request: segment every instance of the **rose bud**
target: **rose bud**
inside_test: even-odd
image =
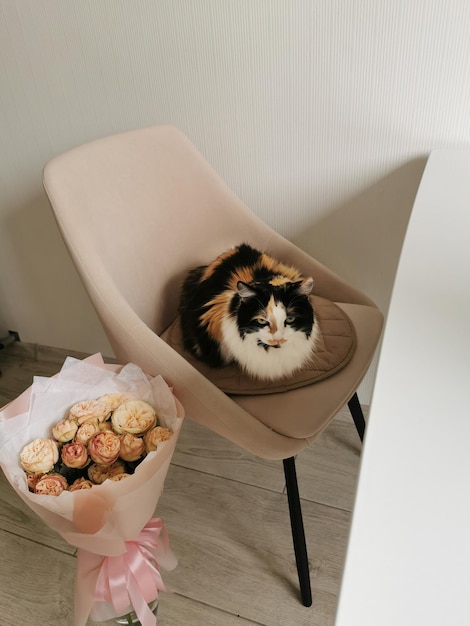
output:
[[[45,474],[26,474],[26,478],[29,491],[33,492],[35,491],[35,487],[37,483],[44,475]]]
[[[123,393],[108,393],[98,398],[98,401],[103,403],[107,405],[110,411],[114,411],[119,405],[129,400],[134,399],[133,397],[127,394]]]
[[[76,420],[79,425],[80,425],[89,420],[97,419],[99,422],[103,422],[110,416],[110,410],[106,404],[95,400],[89,400],[76,403],[69,409],[69,419]]]
[[[25,471],[30,474],[43,474],[52,470],[59,457],[59,453],[57,444],[53,439],[37,438],[29,444],[25,446],[20,454],[20,464]]]
[[[120,438],[120,450],[119,457],[125,461],[131,462],[136,461],[144,454],[145,450],[144,442],[142,438],[137,437],[129,433],[124,433]]]
[[[63,419],[58,422],[52,429],[52,434],[55,439],[60,442],[64,443],[72,440],[77,432],[78,426],[76,422],[69,419]]]
[[[74,441],[81,444],[86,445],[93,435],[100,431],[100,426],[97,420],[91,420],[86,422],[79,426],[74,438]]]
[[[105,422],[103,422],[98,424],[99,428],[100,431],[104,431],[108,430],[109,431],[113,431],[112,425],[110,421],[109,420]]]
[[[67,482],[64,477],[59,474],[49,474],[43,476],[37,483],[35,489],[35,494],[46,495],[50,495],[57,496],[68,488]]]
[[[156,424],[156,413],[152,406],[145,402],[140,400],[130,400],[120,405],[112,414],[111,419],[114,430],[120,434],[127,432],[136,435],[141,434],[153,428]]]
[[[120,440],[117,434],[111,431],[101,431],[93,436],[88,443],[88,452],[93,461],[101,465],[110,465],[116,461],[119,455],[120,449]]]
[[[116,474],[112,476],[109,477],[109,480],[118,482],[130,476],[128,473],[123,472],[123,473]]]
[[[145,449],[147,453],[157,450],[158,444],[164,441],[168,440],[173,436],[173,432],[169,429],[162,427],[158,426],[148,431],[144,436],[144,441]]]
[[[73,483],[67,490],[71,492],[84,489],[89,489],[93,487],[93,483],[89,480],[85,479],[87,478],[81,477],[83,478],[76,479]]]
[[[105,466],[94,463],[90,465],[87,471],[89,479],[96,484],[101,484],[108,478],[113,475],[125,472],[125,467],[124,463],[118,460],[109,466]]]
[[[61,459],[64,465],[70,468],[80,469],[86,466],[89,460],[86,446],[80,443],[72,442],[74,443],[68,443],[63,446],[61,450]]]

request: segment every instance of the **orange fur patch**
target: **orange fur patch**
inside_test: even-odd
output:
[[[204,273],[201,278],[202,281],[207,279],[212,275],[219,265],[229,258],[237,251],[233,248],[228,250],[220,255],[209,265],[207,267]]]
[[[274,299],[272,295],[266,307],[266,319],[268,320],[271,333],[274,334],[278,329],[277,323],[273,314],[273,308],[275,304]]]
[[[246,283],[250,283],[254,280],[252,268],[247,267],[243,267],[237,269],[233,274],[229,283],[229,287],[233,292],[237,292],[237,284],[239,280]]]
[[[265,253],[263,253],[258,264],[260,267],[264,267],[276,274],[276,275],[270,282],[275,286],[281,285],[290,282],[294,282],[301,280],[302,276],[297,269],[279,262]]]
[[[200,317],[201,322],[207,329],[207,331],[212,338],[220,342],[222,339],[222,321],[228,314],[230,300],[232,295],[230,291],[225,291],[217,296],[207,304],[211,307]]]

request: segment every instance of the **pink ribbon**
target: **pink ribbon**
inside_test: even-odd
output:
[[[169,548],[168,534],[162,520],[158,518],[152,518],[134,540],[124,542],[128,551],[121,555],[104,557],[99,572],[93,600],[112,603],[117,615],[123,614],[132,606],[142,626],[155,626],[157,622],[156,618],[147,605],[157,598],[160,590],[167,591],[159,571],[157,559],[157,548],[167,552]]]

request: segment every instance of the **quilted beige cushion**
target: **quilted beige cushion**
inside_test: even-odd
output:
[[[179,318],[163,333],[162,338],[206,377],[223,391],[229,394],[254,395],[281,392],[308,385],[326,378],[343,368],[349,361],[353,355],[356,343],[354,328],[350,320],[343,310],[334,303],[318,296],[310,296],[320,331],[320,338],[316,352],[309,363],[301,370],[289,377],[274,381],[255,380],[245,373],[236,365],[230,365],[220,368],[213,368],[200,361],[184,349],[181,328]]]

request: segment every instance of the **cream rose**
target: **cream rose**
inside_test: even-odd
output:
[[[91,438],[88,443],[88,453],[93,461],[101,465],[110,465],[116,461],[119,455],[120,449],[120,440],[117,434],[111,431],[100,431]]]
[[[109,466],[105,466],[94,463],[90,465],[87,471],[90,481],[96,484],[101,484],[107,479],[111,476],[125,472],[125,466],[123,462],[118,460]]]
[[[44,476],[36,483],[35,490],[35,494],[46,495],[50,495],[57,496],[64,491],[68,487],[66,479],[60,474],[49,474]]]
[[[74,442],[65,444],[61,449],[61,459],[64,465],[70,468],[80,469],[86,466],[89,460],[87,449],[84,444]]]
[[[89,420],[97,419],[99,422],[103,422],[110,416],[110,409],[106,404],[95,400],[89,400],[76,403],[69,409],[69,419],[74,420],[80,425]]]
[[[74,442],[80,443],[86,445],[93,435],[97,434],[101,430],[100,426],[97,420],[91,420],[86,422],[79,426],[74,438]]]
[[[120,438],[120,450],[119,457],[125,461],[131,462],[136,461],[141,458],[145,451],[145,447],[143,439],[129,433],[124,433]]]
[[[127,432],[136,435],[142,434],[152,428],[156,425],[156,413],[152,406],[145,402],[140,400],[130,400],[120,405],[112,414],[111,419],[114,430],[120,434]]]
[[[146,452],[156,451],[159,443],[169,440],[173,435],[172,431],[168,429],[163,427],[158,426],[145,433],[144,438],[143,437]]]
[[[55,439],[60,442],[64,443],[72,440],[77,432],[78,426],[76,422],[72,420],[68,419],[63,419],[58,422],[52,429],[52,434]]]
[[[50,472],[57,461],[59,457],[59,450],[56,442],[52,439],[38,438],[25,446],[20,454],[20,464],[25,471],[30,474],[44,474]]]

